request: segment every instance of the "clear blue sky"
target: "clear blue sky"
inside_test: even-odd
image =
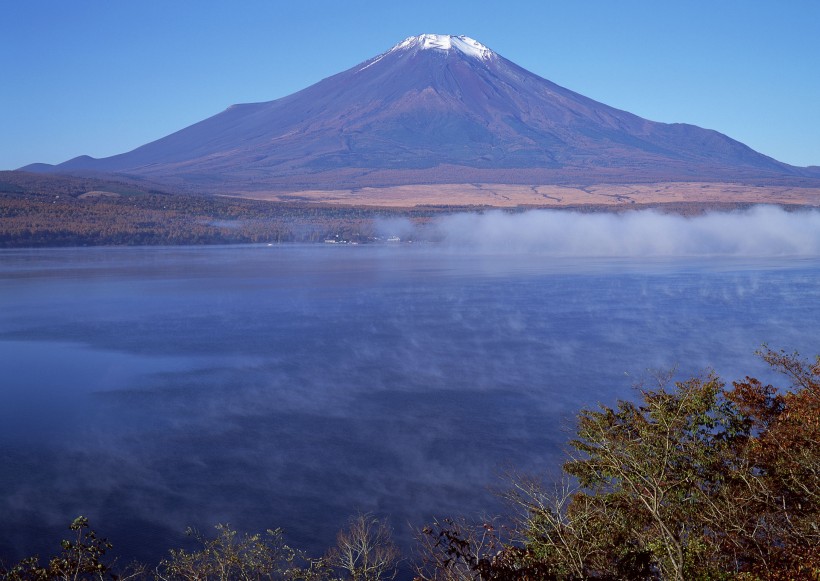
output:
[[[532,72],[599,101],[657,121],[691,123],[722,132],[770,156],[795,165],[820,165],[820,3],[816,0],[724,0],[716,1],[548,0],[489,2],[458,0],[367,1],[363,0],[238,1],[178,0],[8,0],[3,3],[0,42],[0,169],[11,169],[33,162],[57,163],[82,154],[102,157],[127,151],[217,113],[234,103],[266,101],[282,97],[378,54],[408,36],[427,32],[468,35]]]

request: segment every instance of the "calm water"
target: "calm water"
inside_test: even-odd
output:
[[[291,543],[320,553],[349,516],[359,510],[387,515],[405,543],[409,525],[422,525],[430,516],[498,510],[492,489],[502,487],[504,471],[555,473],[574,413],[581,407],[629,396],[646,369],[676,366],[684,377],[712,367],[729,379],[765,372],[752,353],[763,343],[815,355],[820,317],[820,259],[579,259],[461,253],[398,245],[346,247],[314,246],[38,250],[0,251],[0,554],[7,558],[54,550],[65,526],[78,514],[86,514],[121,554],[154,561],[169,547],[179,545],[187,525],[205,529],[221,521],[252,532],[282,525]]]

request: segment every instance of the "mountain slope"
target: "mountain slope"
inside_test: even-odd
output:
[[[702,180],[745,180],[769,182],[811,176],[810,170],[785,165],[717,132],[683,124],[654,123],[589,99],[530,73],[466,36],[423,35],[409,38],[376,57],[289,96],[271,102],[236,105],[219,114],[127,153],[98,160],[84,156],[53,167],[47,171],[70,172],[86,171],[127,174],[209,191],[240,191],[399,185],[418,183],[574,183]],[[44,171],[41,163],[25,169]]]

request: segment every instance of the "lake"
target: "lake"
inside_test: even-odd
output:
[[[556,476],[577,410],[635,395],[632,386],[658,369],[676,368],[681,379],[713,368],[729,381],[751,373],[771,378],[753,352],[764,343],[814,357],[820,325],[820,259],[816,257],[578,257],[478,251],[421,245],[347,245],[0,250],[0,358],[2,369],[0,408],[0,554],[8,560],[35,552],[54,553],[68,523],[80,513],[115,544],[115,553],[156,562],[168,548],[181,545],[186,526],[208,529],[220,521],[250,532],[282,526],[290,543],[319,554],[356,510],[388,516],[401,542],[408,544],[410,526],[421,526],[433,516],[501,511],[495,495],[510,471]]]

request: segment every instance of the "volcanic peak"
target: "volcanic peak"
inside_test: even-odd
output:
[[[394,46],[389,52],[404,49],[436,50],[445,51],[456,50],[468,56],[483,60],[488,60],[494,56],[494,52],[474,39],[462,35],[458,36],[448,35],[426,34],[415,36],[411,36]]]
[[[690,125],[655,123],[592,100],[530,73],[467,36],[423,34],[405,39],[386,52],[287,97],[268,102],[239,105],[134,150],[104,159],[78,158],[53,167],[39,165],[26,168],[32,171],[117,173],[202,191],[288,191],[467,183],[524,184],[633,183],[754,180],[771,184],[792,184],[794,179],[818,180],[815,170],[795,168],[771,159],[726,136]]]

